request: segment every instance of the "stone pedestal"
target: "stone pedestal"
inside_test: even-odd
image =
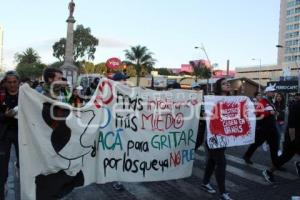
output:
[[[73,54],[74,46],[74,24],[76,21],[73,16],[70,15],[66,22],[68,23],[67,30],[66,47],[65,52],[64,63],[60,68],[63,72],[64,77],[68,80],[68,82],[75,86],[76,84],[78,73],[78,69],[74,64]]]

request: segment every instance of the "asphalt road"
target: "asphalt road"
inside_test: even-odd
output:
[[[261,148],[257,150],[253,157],[254,165],[246,165],[241,158],[247,147],[235,147],[233,148],[228,148],[226,152],[227,156],[227,163],[226,186],[233,199],[250,200],[261,200],[265,199],[280,200],[287,200],[294,196],[300,196],[300,179],[296,174],[294,163],[296,160],[300,160],[300,156],[295,156],[292,161],[284,165],[285,170],[277,173],[275,177],[276,183],[272,184],[267,183],[263,178],[261,174],[262,170],[268,167],[271,164],[269,152],[265,152]],[[203,150],[198,150],[192,176],[184,179],[159,182],[131,183],[124,183],[125,190],[121,191],[114,190],[111,183],[101,185],[95,184],[75,190],[63,199],[64,200],[139,200],[161,200],[188,199],[192,200],[207,199],[218,199],[218,195],[210,195],[200,189],[201,184],[204,171],[205,158],[205,154]],[[15,158],[13,157],[10,164],[10,175],[8,183],[8,191],[6,200],[10,200],[19,199],[19,192],[18,177],[15,172],[15,168],[12,163]],[[216,187],[215,177],[212,177],[211,184]]]

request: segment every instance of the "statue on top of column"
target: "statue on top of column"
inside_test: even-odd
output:
[[[69,8],[68,6],[70,13],[69,18],[73,18],[73,14],[75,9],[75,2],[74,4],[73,0],[71,0],[70,4],[69,2]]]

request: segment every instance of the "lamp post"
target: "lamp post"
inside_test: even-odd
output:
[[[201,49],[204,53],[209,64],[210,72],[211,70],[211,76],[213,72],[213,71],[211,63],[207,53],[205,49],[203,44],[201,44],[201,47],[197,46],[193,47],[196,49]],[[207,93],[208,91],[209,79],[211,78],[208,78],[207,81]],[[211,87],[210,91],[212,94],[212,89],[213,91],[212,86],[213,85],[211,82]]]
[[[252,60],[258,60],[259,62],[258,78],[259,80],[259,92],[261,92],[261,73],[260,75],[261,71],[261,58],[252,58]]]
[[[300,69],[297,61],[297,57],[295,57],[295,61],[294,59],[295,63],[295,65],[297,69],[298,73],[298,92],[300,92]],[[276,45],[277,48],[282,48],[291,49],[291,47],[287,46],[280,45]],[[296,55],[294,53],[292,50],[293,55],[292,53],[292,57]]]

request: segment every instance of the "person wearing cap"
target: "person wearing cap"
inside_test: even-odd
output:
[[[4,79],[4,85],[5,91],[4,95],[1,99],[0,106],[0,200],[4,200],[5,192],[5,185],[7,180],[8,174],[8,168],[10,157],[10,150],[13,143],[16,152],[17,160],[16,167],[18,167],[19,152],[18,143],[18,121],[16,117],[17,113],[18,100],[19,84],[20,83],[18,74],[14,71],[9,71],[5,74]]]
[[[117,81],[118,81],[125,84],[125,83],[129,77],[129,76],[122,72],[119,71],[117,72],[112,76],[112,80]]]
[[[277,157],[278,149],[278,137],[276,126],[276,120],[275,116],[276,114],[276,110],[274,105],[272,102],[273,97],[274,99],[275,93],[275,87],[273,86],[268,86],[265,90],[265,97],[261,98],[257,105],[256,106],[256,115],[257,119],[256,128],[256,132],[255,143],[251,144],[248,149],[245,153],[243,157],[243,158],[247,164],[253,164],[252,160],[251,162],[251,157],[258,147],[262,145],[265,141],[269,144],[270,148],[271,159],[274,166],[275,165],[276,165],[277,160],[278,156]]]
[[[129,77],[125,74],[122,72],[118,71],[112,76],[112,80],[120,82],[122,84],[126,85],[126,82]],[[120,191],[124,190],[124,187],[122,183],[118,181],[119,182],[114,182],[113,184],[113,188],[118,191]]]
[[[263,175],[267,182],[274,182],[274,178],[273,173],[277,170],[282,166],[293,158],[295,154],[299,154],[300,156],[300,125],[299,121],[300,117],[300,98],[297,98],[295,102],[289,107],[288,126],[285,136],[284,148],[283,149],[282,155],[279,156],[278,159],[277,163],[270,168],[263,171]],[[297,175],[300,177],[300,161],[296,161],[298,162],[295,162],[295,166]],[[299,97],[300,97],[299,93],[295,95]]]

